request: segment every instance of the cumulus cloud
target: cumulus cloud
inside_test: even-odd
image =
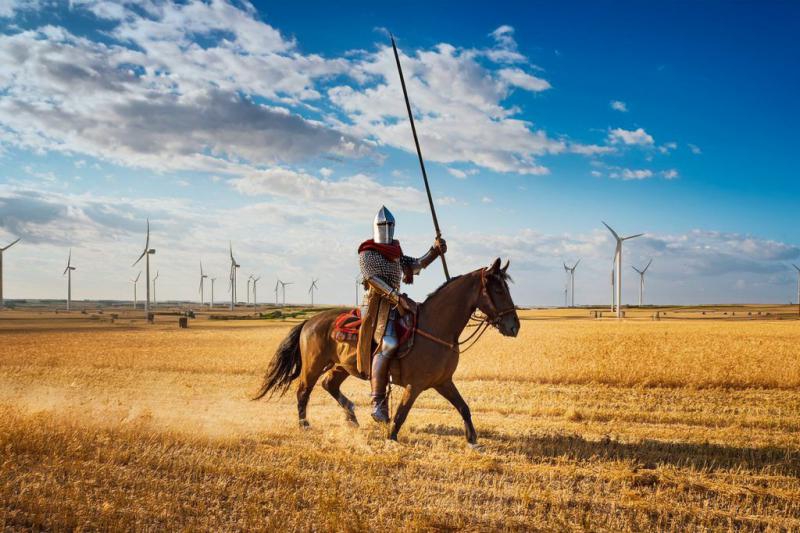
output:
[[[688,146],[693,154],[698,155],[702,153],[702,151],[699,147],[695,145],[690,143]]]
[[[679,174],[677,170],[675,169],[667,169],[669,170],[662,171],[661,174],[664,178],[669,180],[678,178]]]
[[[641,180],[653,177],[653,172],[648,169],[634,169],[622,168],[624,169],[615,170],[609,173],[609,177],[616,179],[629,180]]]
[[[614,110],[621,112],[627,112],[628,110],[626,103],[621,101],[615,100],[614,100],[610,102],[610,107]]]
[[[653,137],[646,132],[643,128],[638,128],[635,130],[626,130],[622,128],[614,128],[609,133],[609,142],[613,144],[622,143],[626,145],[631,145],[648,146],[653,145],[654,141]]]

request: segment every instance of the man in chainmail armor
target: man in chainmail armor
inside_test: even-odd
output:
[[[423,257],[415,258],[403,255],[399,242],[394,239],[395,219],[389,210],[383,205],[374,219],[373,237],[359,245],[359,264],[366,291],[362,306],[362,323],[358,345],[359,361],[370,361],[373,340],[378,346],[377,352],[369,365],[373,408],[372,417],[378,422],[389,422],[386,394],[391,360],[398,348],[398,338],[396,322],[400,315],[414,312],[416,304],[404,294],[400,293],[401,280],[408,284],[413,283],[413,276],[418,274],[438,257],[444,254],[447,248],[444,239],[439,238]]]

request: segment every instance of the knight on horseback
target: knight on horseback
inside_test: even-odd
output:
[[[359,353],[369,358],[372,352],[372,341],[379,347],[370,365],[371,394],[373,406],[372,417],[378,422],[384,423],[389,421],[388,405],[386,395],[391,361],[399,346],[397,320],[402,316],[416,311],[416,303],[404,294],[400,293],[401,280],[407,284],[413,283],[413,277],[447,251],[445,239],[436,239],[433,246],[422,256],[418,258],[403,255],[399,241],[394,239],[395,218],[383,205],[374,218],[373,238],[362,243],[358,248],[360,269],[366,291],[362,304],[362,322],[358,346]]]

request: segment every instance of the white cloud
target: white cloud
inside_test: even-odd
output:
[[[609,136],[609,142],[613,144],[622,142],[627,145],[651,146],[654,142],[653,137],[646,132],[643,128],[638,128],[635,130],[627,130],[620,128],[615,128],[610,131]]]
[[[333,174],[333,170],[329,168],[325,167],[324,167],[320,169],[320,173],[324,178],[328,178]]]
[[[39,9],[42,5],[40,0],[0,0],[0,18],[10,18],[22,11],[26,11]]]
[[[658,147],[659,152],[663,154],[667,154],[671,151],[675,150],[678,146],[676,142],[668,142]]]
[[[487,204],[493,203],[494,200],[490,197],[486,196],[484,196],[481,198],[481,202]]]
[[[610,107],[614,110],[621,112],[626,112],[628,111],[626,103],[621,101],[615,100],[614,100],[610,102]]]
[[[662,171],[661,174],[664,178],[670,180],[678,178],[679,174],[677,170],[675,169],[667,169],[669,170]]]
[[[457,199],[451,196],[442,196],[444,197],[437,198],[436,201],[437,204],[443,206],[448,206],[453,205],[457,203]]]
[[[460,179],[464,179],[467,177],[467,173],[464,171],[456,168],[448,167],[447,166],[447,171],[453,176]]]
[[[600,177],[603,175],[600,171],[594,170],[593,170],[589,173],[593,176],[596,177]]]
[[[693,154],[698,155],[702,153],[702,150],[697,146],[693,144],[688,144],[688,146]]]
[[[616,179],[631,180],[641,180],[649,178],[653,176],[653,172],[648,169],[633,169],[623,168],[609,173],[609,177]]]

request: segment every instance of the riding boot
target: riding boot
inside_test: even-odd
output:
[[[388,404],[386,396],[391,358],[383,353],[379,353],[374,358],[372,362],[371,387],[372,391],[372,400],[373,406],[372,417],[376,422],[383,423],[388,423],[389,419]]]

